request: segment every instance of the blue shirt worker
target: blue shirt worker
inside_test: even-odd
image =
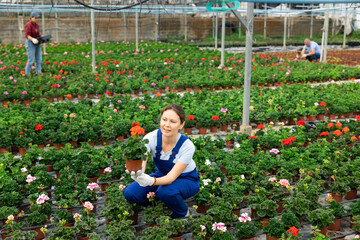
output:
[[[304,44],[305,44],[301,53],[301,57],[304,58],[305,58],[310,61],[319,61],[321,53],[321,51],[319,45],[315,42],[308,40],[310,39],[305,39]]]
[[[146,196],[150,192],[155,192],[155,197],[161,201],[173,212],[171,218],[179,218],[189,216],[189,210],[183,199],[190,198],[199,192],[199,176],[196,170],[196,165],[193,159],[192,160],[195,150],[195,146],[189,138],[178,132],[184,127],[185,121],[185,113],[181,106],[175,104],[171,104],[161,109],[160,129],[155,130],[147,134],[144,138],[150,141],[146,144],[147,150],[151,153],[155,166],[155,172],[149,175],[143,172],[146,167],[147,161],[144,161],[142,169],[137,172],[130,172],[131,176],[135,181],[125,188],[123,191],[125,197],[129,202],[147,206],[149,202]]]
[[[25,36],[26,40],[25,45],[28,57],[28,58],[25,70],[25,75],[29,75],[30,74],[33,63],[36,62],[35,69],[37,75],[41,75],[41,61],[42,63],[41,47],[37,38],[41,37],[39,29],[39,25],[37,23],[37,18],[41,17],[40,16],[37,12],[32,12],[30,15],[30,21],[26,24],[25,29]]]

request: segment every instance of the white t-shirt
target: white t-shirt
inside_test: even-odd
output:
[[[192,143],[190,139],[187,139],[182,145],[179,150],[173,162],[174,164],[178,161],[182,162],[180,163],[188,164],[188,165],[183,172],[184,173],[190,172],[194,170],[196,167],[196,165],[193,159],[192,159],[195,151],[195,147],[193,143]],[[144,139],[148,139],[150,143],[146,144],[147,150],[147,151],[151,153],[152,157],[154,158],[156,154],[157,138],[157,131],[159,130],[155,130],[145,135]],[[162,149],[161,151],[160,158],[162,160],[169,160],[170,157],[172,153],[172,150],[168,151],[170,152],[164,153]],[[179,140],[181,135],[182,134],[178,133],[178,142]]]

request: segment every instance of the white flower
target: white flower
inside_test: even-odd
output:
[[[14,216],[12,215],[10,215],[6,218],[10,221],[14,221]]]
[[[274,154],[278,154],[280,151],[278,149],[274,148],[269,151],[269,152]]]
[[[240,217],[239,216],[239,221],[243,223],[246,223],[247,221],[251,221],[251,219],[248,215],[248,213],[242,213]]]
[[[210,183],[208,182],[211,182],[211,179],[203,179],[203,183],[205,187],[206,186]]]
[[[90,210],[93,210],[94,206],[92,205],[93,204],[87,201],[84,203],[84,207]]]
[[[33,177],[29,174],[27,177],[26,182],[30,183],[35,180],[36,180],[36,177]]]
[[[110,167],[106,167],[108,168],[105,168],[104,172],[111,173],[111,171],[112,171]]]
[[[241,179],[245,179],[245,176],[243,175],[240,176]]]
[[[283,122],[279,122],[279,126],[280,125],[284,126],[286,124]]]
[[[216,182],[221,182],[221,178],[219,177],[217,177],[215,181]]]
[[[240,144],[238,143],[237,143],[233,146],[236,148],[240,148]]]
[[[205,164],[206,165],[208,166],[212,164],[211,163],[209,159],[206,159]]]
[[[316,106],[320,105],[316,102],[313,104]]]
[[[25,173],[26,171],[27,173],[27,169],[24,167],[25,168],[21,168],[21,172]]]

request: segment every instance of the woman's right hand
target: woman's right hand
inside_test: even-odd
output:
[[[141,170],[139,170],[135,172],[136,171],[131,171],[131,172],[127,169],[124,171],[128,174],[130,174],[131,178],[136,181],[137,177],[138,177],[144,172]]]

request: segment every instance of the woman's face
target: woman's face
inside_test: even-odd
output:
[[[172,136],[177,135],[178,131],[182,129],[184,125],[184,123],[181,123],[180,118],[177,113],[173,110],[169,109],[164,112],[163,113],[161,117],[160,126],[161,131],[164,136]]]

